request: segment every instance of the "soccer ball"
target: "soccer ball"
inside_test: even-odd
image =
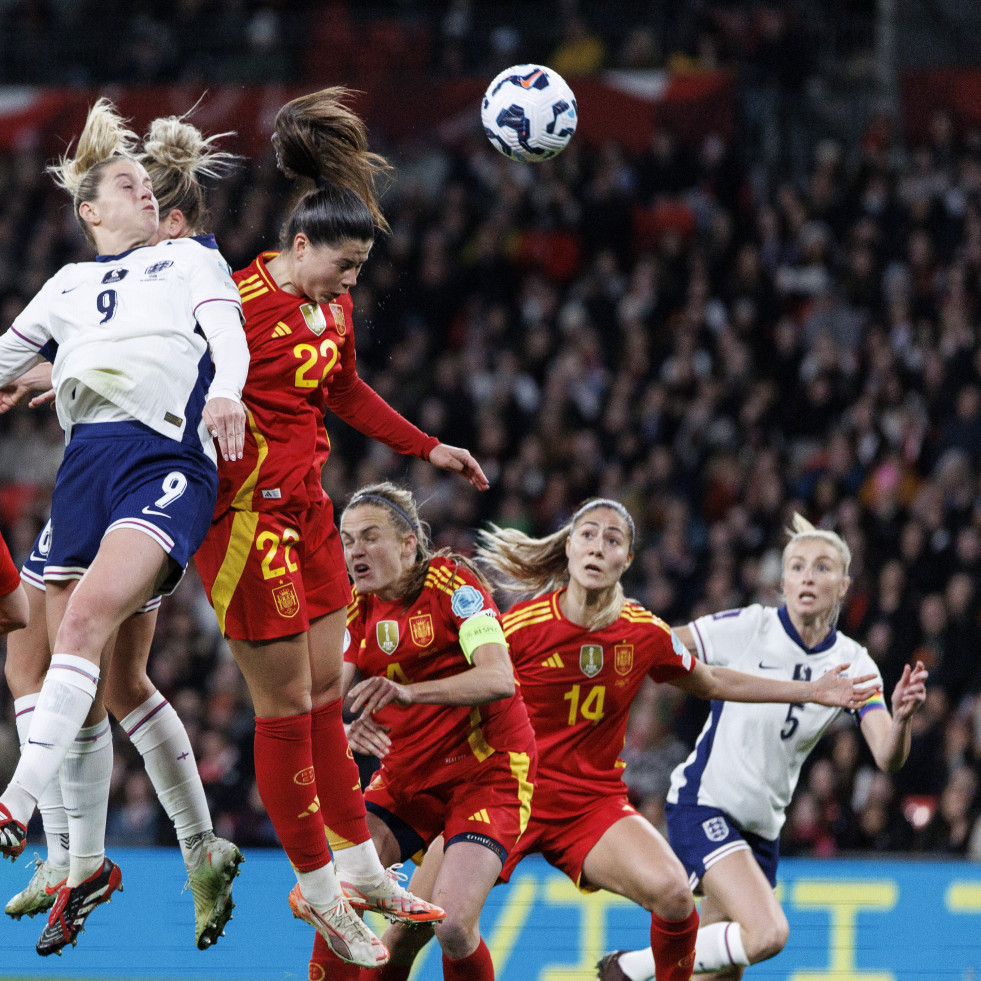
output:
[[[498,74],[490,84],[483,98],[481,116],[486,135],[493,146],[505,156],[527,162],[537,162],[551,159],[564,149],[575,132],[578,118],[577,104],[571,89],[561,76],[545,66],[525,64],[510,67]]]

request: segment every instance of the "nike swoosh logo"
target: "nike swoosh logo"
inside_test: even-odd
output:
[[[38,741],[28,738],[28,743],[30,744],[39,746],[47,748],[53,748],[54,744],[43,742]]]
[[[766,670],[778,670],[780,666],[764,664],[761,660],[758,664],[758,668]]]
[[[83,284],[79,284],[75,286],[67,289],[63,289],[60,293],[65,294],[73,291]]]
[[[45,886],[45,893],[48,895],[56,895],[65,884],[67,881],[67,876],[66,878],[52,886],[47,884]]]
[[[146,515],[156,515],[165,517],[169,519],[172,517],[164,512],[151,509],[147,506],[142,509],[142,513]]]
[[[36,553],[32,552],[29,561],[38,562],[42,562],[46,561],[46,555],[39,555]]]

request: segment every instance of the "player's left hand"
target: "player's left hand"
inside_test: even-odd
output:
[[[429,462],[441,469],[452,472],[460,473],[472,486],[481,491],[489,489],[489,482],[480,465],[468,450],[440,443],[431,450],[429,457]]]
[[[919,709],[926,699],[926,684],[928,673],[922,661],[917,661],[912,669],[908,664],[904,666],[903,673],[896,685],[892,695],[892,714],[895,721],[902,722],[909,718]]]
[[[846,677],[843,673],[851,665],[846,664],[835,666],[814,682],[814,702],[825,706],[857,709],[876,692],[876,675],[870,674],[853,678]]]
[[[240,401],[223,397],[216,397],[206,402],[202,414],[209,431],[218,444],[219,451],[225,461],[234,461],[242,458],[244,454],[244,444],[247,415],[244,406]]]
[[[409,688],[383,676],[375,676],[364,680],[354,686],[348,694],[350,700],[350,711],[354,713],[360,712],[370,714],[393,702],[403,705],[409,705],[414,702]]]

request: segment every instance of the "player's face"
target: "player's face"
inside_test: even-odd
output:
[[[113,243],[123,242],[123,247],[130,247],[150,241],[156,235],[158,223],[158,208],[149,176],[141,164],[131,160],[120,160],[106,166],[103,171],[95,200],[80,205],[80,215],[89,225],[101,251],[103,241],[110,237]]]
[[[583,588],[591,591],[607,589],[615,585],[632,560],[629,530],[622,516],[613,509],[601,507],[586,512],[578,521],[566,542],[570,579]]]
[[[302,233],[294,239],[292,276],[294,284],[301,294],[320,304],[330,303],[354,287],[362,267],[368,257],[373,242],[348,239],[336,245],[313,245]]]
[[[851,580],[845,575],[842,558],[834,547],[820,539],[809,539],[805,538],[796,543],[786,559],[783,572],[783,588],[789,612],[805,619],[814,617],[823,618],[830,615],[836,605],[844,596]]]
[[[396,526],[386,506],[367,504],[347,509],[342,518],[340,533],[348,569],[359,592],[376,594],[383,599],[398,599],[397,588],[403,576],[410,568],[415,556],[416,540],[414,535],[404,535]]]

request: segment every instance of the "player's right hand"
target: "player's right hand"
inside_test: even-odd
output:
[[[387,755],[391,747],[391,740],[388,735],[389,729],[382,726],[368,713],[364,713],[346,727],[348,740],[352,751],[366,755],[370,755],[382,760]]]

